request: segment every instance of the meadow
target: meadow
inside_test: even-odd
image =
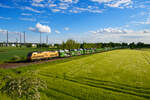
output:
[[[17,56],[18,58],[19,56],[20,60],[25,60],[29,52],[36,51],[40,51],[51,50],[48,48],[29,48],[23,47],[19,48],[18,46],[18,48],[14,47],[1,47],[0,50],[0,63],[2,63],[12,61],[13,57]]]
[[[37,76],[46,82],[48,88],[40,91],[41,96],[41,100],[149,100],[150,98],[150,62],[150,49],[135,50],[125,49],[122,50],[115,50],[107,52],[100,53],[89,55],[78,56],[50,62],[48,62],[41,64],[36,64],[28,66],[18,68],[10,69],[0,69],[0,74],[7,74],[11,75],[16,76],[22,75],[32,71],[36,72]],[[6,94],[0,94],[0,100],[14,100],[10,97],[6,96]]]

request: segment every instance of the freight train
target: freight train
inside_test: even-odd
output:
[[[64,50],[52,51],[48,51],[36,52],[32,52],[28,54],[27,59],[28,61],[32,61],[45,59],[49,59],[58,57],[62,58],[65,57],[76,56],[88,54],[98,53],[106,51],[108,51],[116,49],[120,49],[123,47],[116,47],[114,48],[101,48],[97,49],[99,48],[85,49],[80,49],[68,50]]]

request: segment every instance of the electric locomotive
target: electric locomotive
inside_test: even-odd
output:
[[[55,57],[58,57],[59,55],[58,51],[45,51],[41,52],[32,52],[28,54],[27,59],[28,61],[39,60],[43,59],[47,59]]]

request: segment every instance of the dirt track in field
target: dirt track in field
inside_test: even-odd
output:
[[[14,68],[21,67],[34,64],[42,64],[42,63],[54,61],[60,59],[66,59],[64,58],[56,58],[48,60],[43,60],[31,62],[27,61],[20,62],[16,62],[6,63],[0,64],[0,68],[4,68],[5,69],[10,68]]]

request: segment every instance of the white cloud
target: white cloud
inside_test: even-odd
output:
[[[53,13],[54,12],[60,12],[62,10],[58,9],[51,9]]]
[[[1,29],[0,28],[0,32],[4,33],[8,31],[7,30]]]
[[[66,3],[59,3],[58,7],[59,6],[58,8],[62,9],[66,9],[70,6]]]
[[[31,31],[44,33],[51,33],[51,28],[49,26],[40,24],[41,23],[37,23],[35,27],[36,28],[31,27],[27,28]]]
[[[72,3],[78,3],[80,1],[78,0],[60,0],[61,2]]]
[[[131,22],[132,24],[141,25],[149,25],[150,23],[150,12],[149,14],[145,20],[143,21],[135,21]]]
[[[50,9],[52,12],[57,13],[55,12],[64,13],[70,13],[68,12],[73,13],[80,13],[84,12],[95,13],[102,13],[103,11],[103,9],[101,9],[97,6],[93,5],[87,5],[83,7],[79,7],[75,6],[79,1],[80,0],[58,0],[58,2],[57,2],[54,0],[31,0],[34,2],[30,2],[33,7],[37,7],[46,8]],[[32,7],[27,6],[23,8],[20,9],[23,9],[38,13],[40,13],[43,11],[40,11],[37,9],[32,8]]]
[[[64,29],[65,31],[69,31],[70,30],[69,27],[65,27]]]
[[[39,7],[45,7],[44,4],[36,3],[32,3],[32,6]]]
[[[106,28],[102,29],[94,31],[88,31],[94,35],[103,35],[107,36],[111,35],[116,36],[145,36],[149,35],[150,37],[150,30],[145,29],[143,30],[137,30],[137,31],[126,29],[112,28]]]
[[[1,4],[0,2],[0,7],[3,8],[13,8],[7,5]]]
[[[147,39],[150,38],[150,30],[147,29],[146,31],[146,29],[142,30],[135,30],[137,31],[133,30],[126,29],[116,28],[103,28],[105,29],[101,29],[94,31],[90,31],[88,32],[93,34],[89,35],[90,38],[89,39],[95,42],[96,41],[111,42],[118,42],[122,41],[130,43],[131,42],[137,42],[141,41],[146,43],[150,40]]]
[[[38,13],[41,13],[41,11],[39,11],[30,7],[26,7],[28,6],[25,7],[21,9],[27,10]]]
[[[110,28],[105,28],[94,31],[90,31],[91,33],[96,34],[121,34],[134,33],[135,31],[127,29],[118,28],[114,28],[108,27]]]
[[[107,6],[117,8],[131,8],[132,6],[131,7],[132,1],[133,0],[92,0],[90,1],[101,3],[103,3]]]
[[[57,30],[55,30],[55,33],[60,34],[61,32]]]
[[[132,2],[131,0],[119,0],[111,3],[105,4],[110,7],[120,8],[129,7],[129,5],[133,3]]]
[[[49,4],[49,7],[56,7],[58,5],[54,4]]]
[[[90,6],[89,8],[89,6],[86,8],[75,7],[71,10],[69,10],[69,12],[74,13],[88,12],[93,13],[102,13],[104,11],[100,9],[99,8]]]
[[[48,24],[50,22],[48,21],[41,20],[40,23],[43,23]]]
[[[10,20],[12,18],[8,17],[4,17],[0,16],[0,19],[6,20]]]
[[[45,33],[51,33],[51,28],[49,26],[40,24],[41,23],[37,23],[36,25],[36,29],[40,32]]]
[[[90,0],[94,2],[104,3],[112,1],[113,0]]]
[[[27,21],[36,21],[36,19],[32,18],[20,18],[20,20]]]
[[[150,21],[144,21],[138,22],[135,21],[131,22],[137,25],[149,25],[150,23]]]
[[[69,12],[74,13],[79,13],[79,11],[75,10],[69,10]]]
[[[36,30],[36,28],[30,27],[29,26],[28,30],[33,31],[35,32]]]
[[[33,0],[33,2],[35,2],[39,3],[45,0]]]
[[[33,14],[25,13],[21,13],[22,16],[31,16]]]

